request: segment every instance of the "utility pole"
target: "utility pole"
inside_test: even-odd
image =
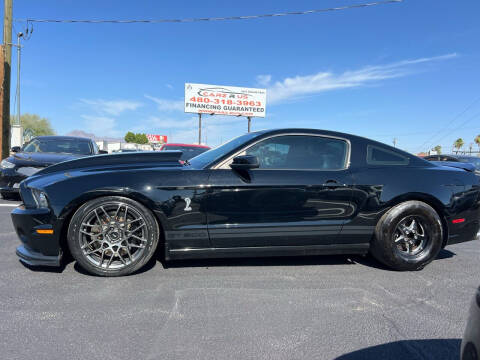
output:
[[[252,132],[251,131],[251,117],[249,116],[247,117],[248,121],[248,133]]]
[[[0,126],[0,141],[1,157],[2,159],[8,157],[10,149],[10,92],[11,68],[12,18],[13,7],[12,2],[14,0],[4,0],[4,20],[2,53],[3,67],[0,71],[0,83],[1,81],[0,98],[1,117]]]
[[[17,87],[16,91],[17,105],[17,120],[15,124],[15,125],[20,126],[20,79],[21,59],[21,51],[20,38],[23,37],[23,33],[19,32],[17,35]]]
[[[197,115],[199,116],[198,133],[198,143],[200,146],[201,142],[202,124],[202,114],[200,113]]]

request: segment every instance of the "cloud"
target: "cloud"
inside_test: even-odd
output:
[[[413,72],[410,66],[419,64],[450,59],[457,57],[457,53],[453,53],[440,56],[406,60],[383,65],[367,66],[359,69],[336,74],[332,72],[321,72],[310,75],[286,78],[282,81],[278,81],[268,87],[267,95],[269,104],[278,103],[288,99],[339,89],[358,87],[383,80],[391,79],[406,76]],[[262,82],[270,83],[271,79],[270,75],[258,75],[257,82]]]
[[[82,102],[92,107],[97,113],[101,114],[105,114],[117,116],[124,112],[128,110],[135,110],[144,104],[138,102],[127,100],[111,100],[97,99],[93,100],[89,99],[81,99]]]
[[[262,75],[258,75],[256,78],[256,83],[261,86],[265,86],[263,87],[269,86],[272,78],[272,76],[268,74],[264,74]]]
[[[174,100],[157,98],[149,95],[143,95],[148,99],[154,101],[157,105],[158,110],[163,111],[184,111],[184,101],[182,100]]]
[[[80,115],[84,120],[84,130],[93,133],[97,137],[111,136],[112,137],[121,137],[122,133],[118,129],[115,118],[100,116]]]

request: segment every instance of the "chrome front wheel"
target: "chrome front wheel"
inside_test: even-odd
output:
[[[68,241],[73,257],[87,270],[96,274],[108,276],[122,275],[133,272],[151,258],[158,242],[159,230],[155,219],[149,210],[142,205],[130,199],[117,197],[109,197],[92,200],[81,207],[75,214],[70,224]]]

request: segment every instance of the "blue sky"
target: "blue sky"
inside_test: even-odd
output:
[[[195,142],[197,138],[197,117],[183,113],[184,82],[257,87],[266,87],[268,91],[267,118],[253,120],[253,129],[288,127],[308,127],[335,130],[366,136],[390,144],[395,136],[399,147],[414,152],[439,144],[447,151],[456,138],[463,137],[467,146],[480,131],[480,96],[480,26],[478,20],[480,2],[473,0],[458,2],[431,0],[406,0],[402,3],[311,15],[236,21],[171,24],[96,25],[82,24],[35,24],[32,38],[25,42],[22,57],[22,112],[31,112],[49,118],[59,135],[75,129],[92,132],[99,136],[123,136],[128,130],[169,135],[174,142]],[[361,0],[192,1],[56,0],[14,0],[14,18],[156,19],[244,15],[314,9],[366,2]],[[205,118],[204,139],[209,145],[216,145],[246,131],[246,120],[240,118],[214,117]],[[25,23],[16,21],[15,31],[25,30]]]

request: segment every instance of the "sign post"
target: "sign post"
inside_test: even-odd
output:
[[[185,113],[193,113],[198,114],[199,120],[199,127],[198,131],[199,137],[198,143],[201,144],[201,128],[202,114],[236,116],[243,116],[248,118],[248,132],[251,132],[251,117],[258,117],[264,118],[266,115],[266,89],[250,88],[227,86],[186,83],[185,90],[184,109]]]
[[[202,123],[202,113],[198,113],[198,121],[199,119],[198,126],[198,144],[201,145],[201,139],[202,133],[201,135]]]

